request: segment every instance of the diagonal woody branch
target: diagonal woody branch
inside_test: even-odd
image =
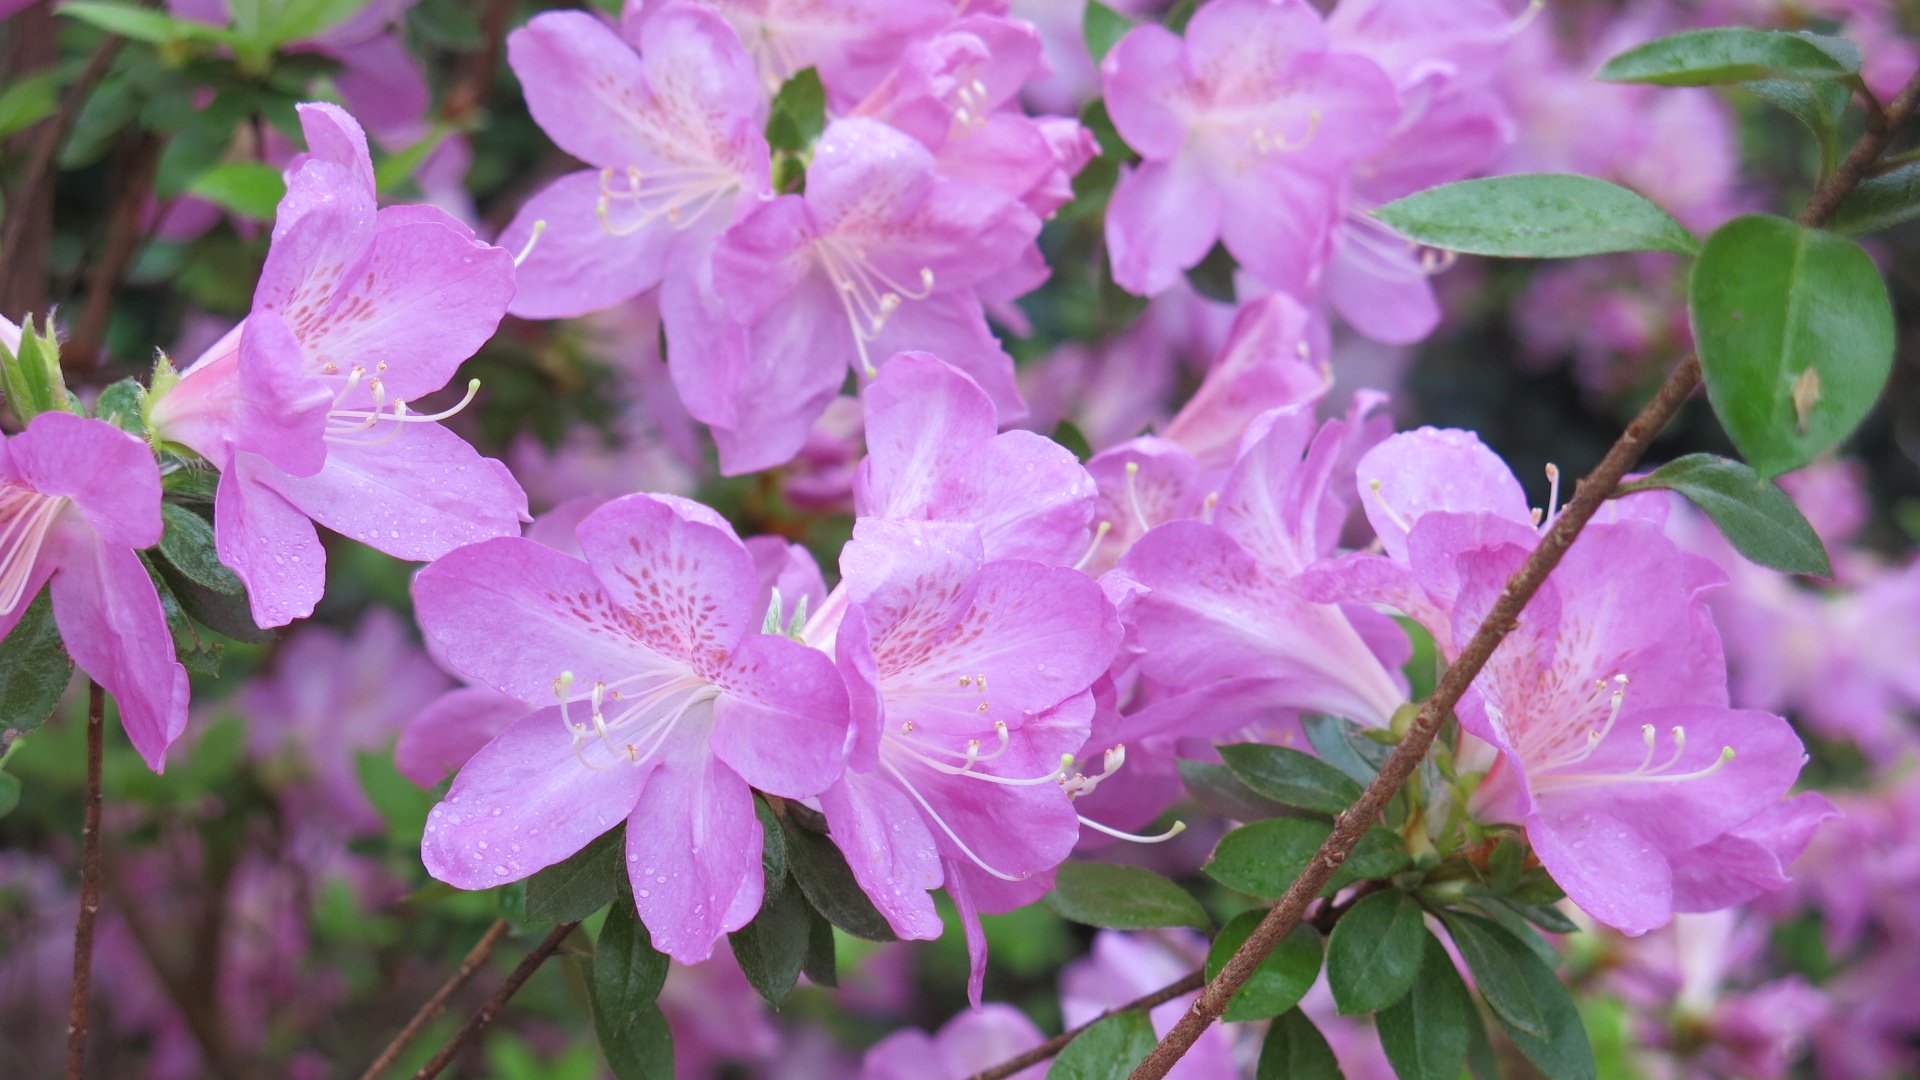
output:
[[[1680,363],[1590,474],[1580,481],[1574,497],[1518,571],[1509,580],[1495,606],[1443,676],[1408,731],[1361,797],[1335,820],[1335,828],[1319,852],[1151,1055],[1132,1073],[1131,1080],[1160,1080],[1224,1010],[1232,997],[1284,937],[1298,925],[1306,909],[1423,760],[1441,726],[1576,538],[1702,381],[1698,356],[1690,355]],[[1886,151],[1895,133],[1920,105],[1920,74],[1915,75],[1886,109],[1881,123],[1872,124],[1831,176],[1818,187],[1797,220],[1804,226],[1822,226]]]

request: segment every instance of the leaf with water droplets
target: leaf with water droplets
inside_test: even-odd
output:
[[[1048,908],[1067,919],[1087,925],[1120,930],[1137,930],[1176,926],[1206,930],[1211,924],[1205,911],[1193,896],[1165,877],[1143,868],[1096,862],[1070,862],[1058,867],[1054,889],[1044,897]]]

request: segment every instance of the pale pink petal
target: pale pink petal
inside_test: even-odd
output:
[[[573,172],[552,182],[527,201],[500,237],[502,247],[514,253],[532,247],[516,271],[517,288],[509,308],[515,316],[538,319],[574,317],[613,306],[658,284],[677,236],[669,230],[639,229],[623,234],[599,213],[603,181],[598,171]],[[533,230],[537,222],[545,222],[544,231],[533,241]]]
[[[687,965],[707,960],[720,936],[746,924],[757,911],[765,887],[760,867],[764,832],[753,807],[751,790],[729,767],[699,749],[685,745],[655,772],[627,821],[627,868],[638,912],[650,932],[654,948]]]
[[[437,879],[464,889],[484,889],[524,878],[545,867],[561,862],[613,827],[633,809],[654,768],[651,759],[635,763],[610,753],[594,739],[579,745],[558,708],[546,708],[515,721],[463,765],[446,798],[429,812],[422,847],[424,867]]]
[[[85,419],[60,410],[37,415],[24,431],[4,441],[13,475],[31,489],[44,495],[69,497],[86,522],[106,543],[129,548],[145,548],[159,541],[162,531],[159,473],[150,450],[139,438],[101,420]]]
[[[786,798],[807,798],[821,793],[841,775],[845,760],[848,726],[847,693],[831,658],[823,652],[779,635],[752,634],[739,644],[717,681],[728,692],[715,703],[711,751],[754,788]]]
[[[1180,96],[1189,77],[1183,40],[1160,25],[1148,22],[1128,32],[1101,63],[1106,105],[1117,130],[1128,145],[1150,160],[1167,160],[1177,155],[1187,136],[1187,122],[1178,108]]]
[[[310,614],[325,590],[325,553],[311,520],[265,483],[261,477],[285,478],[263,459],[240,453],[220,476],[214,499],[216,551],[220,560],[246,583],[253,620],[263,628],[279,627]]]
[[[1106,237],[1114,281],[1136,295],[1155,295],[1175,285],[1182,272],[1198,264],[1220,237],[1224,223],[1219,201],[1209,188],[1206,174],[1185,155],[1170,161],[1148,161],[1124,171],[1113,193],[1106,220]],[[1251,230],[1253,222],[1235,222],[1237,228]],[[1262,207],[1263,212],[1271,214],[1271,207]]]
[[[878,774],[849,774],[819,797],[834,841],[845,856],[858,883],[900,938],[926,940],[939,937],[944,926],[927,891],[941,886],[943,876],[934,837],[917,806],[904,791]]]
[[[1672,913],[1672,878],[1666,859],[1652,843],[1621,820],[1596,809],[1532,816],[1527,821],[1528,838],[1542,863],[1572,901],[1596,919],[1633,937],[1671,921]]]
[[[610,501],[584,519],[577,528],[584,557],[603,590],[622,611],[630,633],[658,653],[690,662],[703,670],[719,670],[742,637],[759,629],[756,605],[758,578],[751,555],[726,523],[704,507],[663,497],[633,495]],[[704,520],[692,514],[696,506]]]
[[[1483,512],[1530,526],[1531,514],[1524,491],[1505,463],[1470,432],[1447,429],[1422,428],[1390,437],[1361,458],[1356,477],[1361,505],[1389,555],[1403,561],[1407,558],[1407,532],[1421,516],[1432,511]]]
[[[450,773],[459,770],[472,756],[530,710],[526,704],[487,688],[464,687],[444,692],[404,727],[395,746],[395,763],[400,773],[419,787],[431,789]]]

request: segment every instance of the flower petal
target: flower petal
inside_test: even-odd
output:
[[[764,836],[748,785],[728,767],[687,740],[656,771],[627,821],[627,867],[636,906],[656,949],[687,965],[707,960],[720,936],[746,924],[758,910],[764,886],[760,865]]]
[[[261,480],[263,475],[282,475],[263,459],[250,454],[239,454],[221,475],[215,493],[215,535],[217,557],[246,583],[253,621],[263,628],[282,626],[310,614],[324,592],[325,551],[309,518]]]
[[[517,287],[508,310],[518,317],[540,319],[575,317],[613,306],[659,284],[678,234],[666,229],[642,229],[622,234],[599,217],[602,181],[599,171],[587,170],[562,176],[529,198],[500,237],[501,246],[510,252],[528,251],[516,272]],[[544,230],[535,241],[533,231],[537,222],[545,222]]]
[[[5,452],[14,475],[29,488],[44,495],[69,497],[90,528],[109,543],[130,548],[146,548],[158,542],[162,533],[160,476],[151,452],[139,438],[101,420],[86,419],[61,411],[49,411],[34,418],[23,432],[5,440]]]
[[[939,937],[944,926],[927,891],[941,886],[943,875],[934,837],[919,810],[904,791],[879,774],[850,773],[819,797],[836,845],[844,855],[858,883],[900,938],[926,940]]]
[[[756,602],[760,583],[750,554],[725,521],[703,506],[670,497],[631,495],[610,501],[584,519],[576,529],[584,556],[596,579],[621,612],[630,633],[658,653],[690,662],[704,671],[717,671],[742,638],[759,629]]]
[[[432,789],[448,775],[459,770],[476,753],[529,711],[526,704],[485,687],[461,687],[443,693],[403,727],[394,750],[395,764],[403,776],[422,788]]]
[[[738,645],[718,680],[728,692],[715,703],[712,752],[753,787],[781,797],[797,799],[817,795],[839,778],[844,767],[849,723],[847,692],[830,656],[782,636],[753,633]]]

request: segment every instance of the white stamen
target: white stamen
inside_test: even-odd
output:
[[[1071,567],[1075,570],[1084,570],[1112,528],[1112,521],[1102,520],[1098,525],[1091,541],[1083,553]]]
[[[1129,507],[1141,532],[1144,533],[1151,530],[1152,526],[1145,513],[1139,494],[1137,479],[1140,469],[1139,462],[1129,461],[1125,467],[1125,486]]]
[[[534,222],[527,241],[513,259],[514,266],[518,268],[525,263],[537,243],[547,228],[547,223],[545,219],[538,219]]]

